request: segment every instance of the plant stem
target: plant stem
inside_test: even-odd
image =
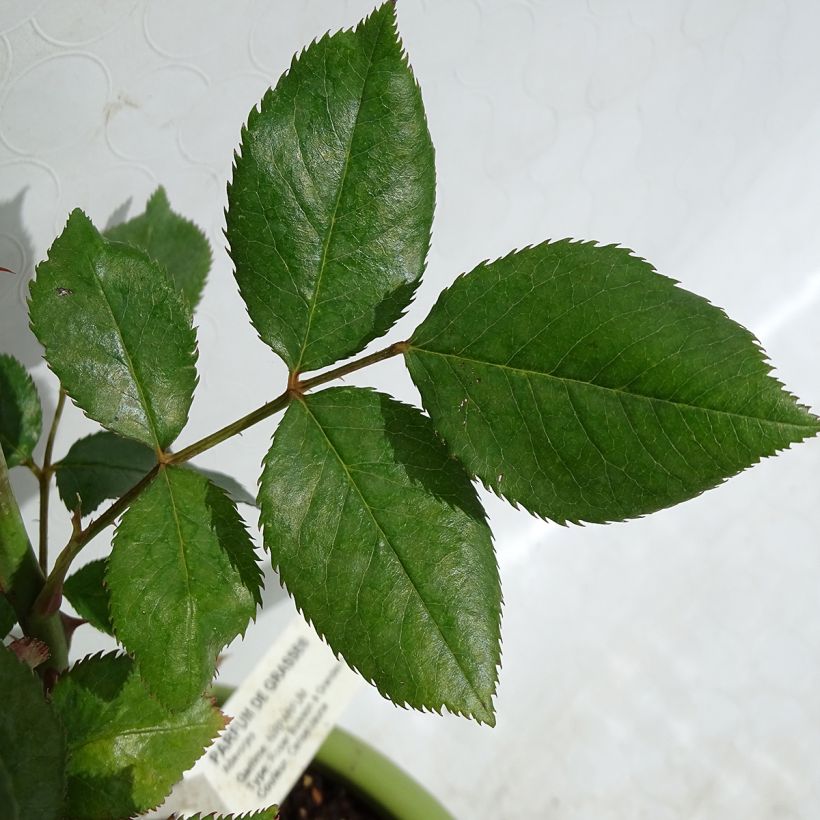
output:
[[[0,589],[12,605],[25,634],[45,642],[50,647],[50,656],[43,666],[61,672],[68,664],[68,647],[64,628],[58,612],[45,615],[36,612],[33,606],[35,600],[43,589],[44,577],[26,532],[18,506],[11,489],[5,459],[0,449]]]
[[[65,390],[61,389],[51,426],[47,438],[42,466],[39,470],[38,478],[40,494],[39,505],[39,563],[43,573],[47,573],[48,557],[48,518],[50,485],[53,473],[52,458],[57,429],[61,418],[66,398]]]
[[[136,484],[110,506],[101,515],[90,522],[87,527],[74,533],[58,556],[51,571],[34,604],[34,611],[43,614],[48,614],[59,607],[62,589],[68,570],[74,559],[86,544],[104,529],[115,521],[154,479],[161,467],[158,463]]]
[[[23,464],[28,468],[39,482],[41,472],[41,468],[34,462],[32,458],[28,458]]]
[[[207,436],[180,451],[167,457],[165,464],[176,464],[183,463],[224,441],[240,433],[277,412],[287,406],[291,397],[289,391],[285,391],[276,398],[234,422]]]
[[[407,342],[399,342],[381,350],[342,366],[333,369],[304,381],[300,381],[297,374],[289,380],[290,387],[276,398],[240,419],[224,427],[165,459],[165,463],[170,464],[183,463],[224,441],[242,432],[286,407],[295,393],[299,394],[401,353],[407,348]]]
[[[405,340],[393,344],[379,351],[328,371],[306,380],[297,382],[302,391],[306,391],[354,372],[405,352],[409,345]]]
[[[304,381],[300,381],[297,374],[292,374],[286,390],[276,398],[243,417],[181,450],[176,453],[168,454],[142,479],[85,528],[74,533],[55,561],[54,566],[35,602],[35,611],[48,614],[59,602],[63,583],[70,565],[85,545],[101,531],[114,522],[153,480],[159,471],[166,465],[181,464],[236,435],[285,408],[294,396],[300,395],[306,391],[402,353],[408,348],[408,342],[398,342],[367,356],[320,374]]]

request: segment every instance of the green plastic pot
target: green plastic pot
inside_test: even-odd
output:
[[[343,782],[375,808],[396,820],[454,820],[453,816],[413,779],[388,759],[370,746],[342,729],[334,728],[323,744],[313,760],[315,765]]]
[[[451,814],[417,782],[383,755],[364,742],[342,729],[333,728],[313,759],[314,764],[343,783],[373,806],[395,820],[455,820]],[[222,707],[235,688],[217,684],[211,687],[210,693],[218,705]]]

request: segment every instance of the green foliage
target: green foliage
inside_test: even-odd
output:
[[[65,739],[58,719],[44,699],[40,680],[7,649],[0,646],[0,691],[3,703],[0,712],[0,803],[3,818],[57,820],[63,816],[62,807],[65,784]]]
[[[37,277],[31,286],[30,315],[32,328],[45,348],[45,358],[72,399],[92,418],[113,431],[163,450],[172,443],[185,424],[195,385],[195,335],[186,309],[162,269],[141,251],[104,239],[80,210],[74,210],[64,230],[50,249],[48,259],[37,267]]]
[[[88,563],[66,579],[63,590],[65,596],[80,616],[85,619],[97,629],[110,635],[114,634],[110,614],[110,597],[108,591],[104,585],[104,577],[107,563],[106,559],[98,559]]]
[[[260,602],[261,574],[250,538],[232,500],[203,476],[186,468],[164,468],[123,517],[115,537],[105,580],[110,591],[112,620],[116,635],[139,663],[139,670],[149,690],[170,708],[183,709],[196,699],[212,679],[218,652],[236,636],[243,633]]]
[[[479,266],[449,287],[410,339],[302,381],[300,373],[330,366],[386,332],[407,308],[424,270],[434,206],[433,152],[419,91],[397,34],[394,3],[384,3],[354,29],[323,37],[303,51],[248,117],[228,194],[227,235],[241,293],[258,334],[290,367],[287,386],[278,398],[179,451],[169,449],[185,426],[196,383],[196,337],[190,321],[211,263],[210,247],[198,227],[172,211],[162,187],[151,197],[143,214],[101,235],[81,211],[73,211],[31,286],[30,322],[63,389],[86,414],[106,428],[74,443],[56,465],[47,446],[41,467],[41,552],[35,556],[9,484],[6,466],[28,462],[42,431],[41,409],[35,386],[18,361],[0,358],[0,633],[20,622],[24,635],[12,648],[42,667],[42,684],[5,648],[0,648],[0,812],[3,818],[123,818],[156,806],[224,724],[222,715],[201,697],[214,675],[218,653],[247,627],[261,601],[261,570],[236,502],[256,502],[232,477],[184,463],[282,409],[286,411],[264,462],[259,498],[265,547],[298,607],[337,653],[397,704],[458,713],[492,724],[500,647],[500,585],[491,534],[470,477],[540,516],[562,522],[606,522],[638,516],[692,497],[761,459],[818,432],[820,423],[776,382],[754,337],[700,297],[687,292],[625,249],[566,240],[538,245]],[[402,352],[429,416],[378,392],[359,388],[311,389]],[[55,607],[62,593],[91,625],[118,638],[130,655],[94,656],[65,673],[69,632]],[[73,519],[72,535],[45,580],[49,479],[52,473]],[[119,520],[111,554],[65,576],[87,542]],[[273,820],[277,810],[268,808],[244,820]],[[42,696],[60,671],[51,706]],[[114,502],[82,524],[108,498]]]
[[[818,432],[818,421],[795,401],[772,376],[754,337],[702,298],[686,292],[626,249],[565,241],[543,244],[479,266],[444,292],[424,323],[414,333],[405,359],[433,422],[469,471],[510,501],[558,522],[604,522],[642,515],[693,497],[768,455]]]
[[[239,285],[253,322],[262,339],[295,371],[315,370],[358,351],[389,328],[407,307],[422,275],[430,239],[435,187],[433,153],[420,94],[397,37],[394,5],[388,1],[355,29],[327,36],[303,50],[277,85],[249,115],[228,196],[227,235]]]
[[[203,233],[194,223],[172,211],[164,188],[159,187],[149,199],[144,213],[106,231],[106,235],[109,239],[129,244],[144,251],[166,271],[192,311],[198,304],[212,260],[210,245]]]
[[[490,532],[475,492],[462,468],[447,453],[429,421],[416,410],[381,394],[357,388],[334,388],[292,403],[278,428],[263,471],[260,496],[265,543],[282,578],[301,609],[331,646],[392,700],[419,708],[447,709],[494,723],[492,702],[499,656],[500,589]]]
[[[139,442],[121,437],[113,433],[102,431],[76,441],[63,459],[55,465],[57,486],[61,497],[67,508],[72,512],[76,509],[78,496],[81,501],[80,509],[83,516],[90,514],[105,500],[118,498],[144,477],[156,465],[156,454],[151,448]],[[220,472],[191,465],[190,469],[200,473],[226,492],[234,502],[255,505],[255,498],[235,479]]]
[[[156,463],[156,456],[151,448],[137,441],[127,439],[110,432],[102,431],[76,441],[62,460],[56,466],[56,480],[60,497],[71,512],[77,508],[79,497],[81,514],[85,516],[94,511],[104,500],[119,497],[140,480]]]
[[[205,698],[200,698],[183,711],[172,712],[164,707],[145,690],[131,660],[126,656],[109,654],[95,656],[76,665],[60,679],[53,693],[53,704],[65,727],[68,749],[66,814],[74,820],[98,820],[129,817],[160,804],[180,775],[191,766],[224,725],[224,717]]]
[[[19,806],[15,797],[13,784],[10,773],[6,769],[1,759],[0,761],[0,806],[4,807],[7,815],[7,820],[19,820],[20,816],[19,811]]]
[[[9,468],[23,463],[30,458],[42,432],[42,412],[37,390],[31,378],[21,363],[8,354],[0,354],[0,445]]]

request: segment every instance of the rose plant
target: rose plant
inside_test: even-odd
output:
[[[162,188],[149,201],[143,214],[102,234],[79,209],[72,212],[30,285],[30,323],[62,388],[40,462],[33,455],[43,430],[37,389],[19,362],[0,355],[0,625],[8,645],[0,651],[0,804],[5,818],[124,818],[156,806],[224,726],[224,717],[206,696],[220,651],[247,628],[260,603],[261,573],[253,543],[235,504],[244,491],[228,478],[191,467],[191,458],[282,412],[266,456],[257,493],[264,548],[296,604],[336,653],[394,702],[418,709],[450,711],[492,725],[499,662],[501,590],[490,530],[473,481],[535,515],[557,522],[613,522],[641,516],[696,496],[765,457],[817,433],[820,423],[777,382],[752,334],[627,249],[584,241],[546,241],[476,266],[448,287],[410,337],[359,356],[404,314],[425,271],[435,199],[434,156],[420,92],[398,37],[394,5],[388,1],[357,26],[311,43],[248,116],[227,191],[226,234],[240,292],[260,339],[286,363],[290,375],[280,394],[262,407],[181,450],[171,447],[184,430],[197,382],[197,341],[192,319],[212,258],[206,238],[192,223],[174,213]],[[326,385],[385,358],[403,361],[420,393],[424,412],[374,390]],[[113,635],[125,651],[67,662],[74,620],[60,613],[63,595],[93,627]],[[30,468],[40,485],[40,522],[35,553],[9,485],[8,468]],[[54,458],[55,431],[67,397],[103,428]],[[47,521],[53,480],[74,524],[68,542],[50,562]],[[109,556],[71,571],[84,546],[116,524]]]

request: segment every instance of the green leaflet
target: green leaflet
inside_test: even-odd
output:
[[[333,649],[396,703],[469,715],[489,724],[494,722],[492,699],[499,660],[500,587],[489,529],[473,487],[459,464],[449,457],[428,419],[418,411],[379,393],[355,388],[333,388],[292,403],[275,434],[262,475],[259,495],[266,548],[296,603]]]
[[[539,245],[479,266],[445,291],[410,341],[405,360],[434,424],[469,471],[501,495],[539,515],[558,521],[607,522],[645,514],[690,498],[769,455],[818,432],[818,422],[769,375],[769,367],[752,335],[702,298],[685,291],[624,248],[566,241]]]
[[[105,580],[110,591],[112,620],[117,637],[136,659],[145,684],[168,708],[183,709],[199,696],[213,677],[217,653],[245,629],[260,602],[261,574],[250,538],[233,502],[203,476],[186,468],[165,467],[123,516],[115,536]]]
[[[63,797],[65,785],[65,739],[58,719],[44,698],[41,681],[6,648],[0,646],[0,698],[2,705],[0,712],[0,803],[3,818],[57,820],[63,817]]]
[[[295,371],[315,370],[356,352],[392,326],[409,303],[421,277],[429,244],[435,192],[434,156],[420,94],[398,38],[393,3],[387,2],[354,29],[326,36],[303,51],[277,85],[250,114],[228,194],[227,235],[241,293],[260,337]]]
[[[23,365],[10,355],[0,353],[0,443],[9,468],[23,463],[30,458],[42,432],[42,411],[36,387]]]
[[[90,514],[106,499],[118,498],[144,477],[156,463],[156,456],[152,449],[138,442],[103,431],[86,437],[74,443],[65,457],[56,466],[56,480],[61,499],[69,510],[75,510],[78,495],[81,500],[81,512],[83,516]],[[236,479],[219,472],[205,469],[191,464],[189,468],[204,475],[215,484],[225,490],[233,502],[256,505],[255,499]]]
[[[56,482],[60,496],[68,509],[74,511],[80,498],[80,509],[83,516],[90,514],[106,499],[117,498],[141,480],[157,462],[154,451],[142,443],[122,437],[110,432],[103,431],[90,435],[75,442],[66,455],[56,466]]]
[[[112,240],[126,243],[144,251],[167,271],[175,286],[192,310],[198,304],[212,260],[210,245],[204,234],[194,223],[171,210],[167,195],[163,187],[159,187],[148,200],[144,213],[106,231],[106,236]]]
[[[224,716],[202,697],[183,711],[171,712],[148,694],[128,657],[114,654],[94,656],[75,665],[68,674],[61,677],[53,693],[53,704],[65,727],[68,744],[68,764],[67,815],[74,820],[102,820],[114,817],[129,817],[154,807],[161,802],[184,771],[190,768],[224,725]]]
[[[9,772],[0,758],[0,806],[4,808],[7,816],[7,820],[20,820],[19,806],[14,793],[14,785]]]
[[[47,361],[72,399],[92,418],[113,431],[163,450],[170,445],[185,425],[196,382],[196,340],[187,310],[162,269],[141,251],[103,238],[80,210],[74,210],[64,230],[50,248],[48,259],[38,266],[36,280],[31,284],[30,315],[32,328],[44,347]]]
[[[114,634],[110,616],[110,596],[104,585],[104,577],[106,569],[106,559],[97,559],[86,564],[66,579],[63,590],[65,596],[80,616],[86,620],[97,629],[110,635]]]

